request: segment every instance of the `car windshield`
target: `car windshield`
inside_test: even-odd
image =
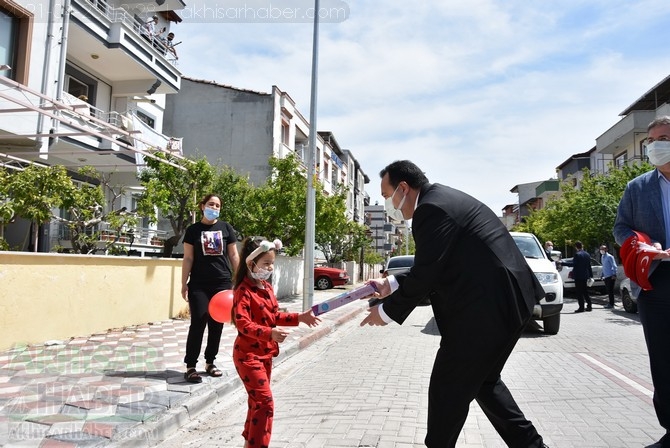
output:
[[[543,250],[538,244],[534,238],[526,236],[513,236],[514,241],[521,252],[526,258],[534,258],[536,259],[545,258],[545,254]]]
[[[412,257],[403,257],[399,258],[391,258],[389,261],[387,269],[397,268],[404,267],[409,267],[413,266],[414,258]]]

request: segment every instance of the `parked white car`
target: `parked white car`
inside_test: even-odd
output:
[[[606,293],[606,287],[603,279],[602,278],[602,265],[598,261],[591,257],[591,264],[594,283],[587,289],[594,290],[602,294]],[[575,282],[572,275],[573,267],[565,265],[561,265],[559,269],[560,275],[562,279],[564,289],[570,290],[574,290],[575,286]],[[572,262],[573,258],[566,258],[561,260],[561,264],[566,261]]]
[[[563,283],[554,262],[548,258],[546,253],[536,236],[530,233],[516,232],[510,232],[511,235],[520,251],[524,256],[528,264],[539,281],[542,285],[545,292],[545,296],[535,308],[533,316],[534,320],[542,320],[544,332],[548,334],[557,334],[560,326],[560,315],[563,305]]]
[[[631,287],[630,278],[624,277],[620,284],[620,291],[622,304],[626,312],[631,313],[637,313],[637,297],[633,295]]]

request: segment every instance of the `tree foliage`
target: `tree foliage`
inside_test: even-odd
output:
[[[97,226],[105,221],[113,232],[114,237],[107,240],[103,249],[107,251],[117,242],[123,229],[132,229],[137,223],[137,217],[135,213],[124,208],[116,208],[117,202],[126,192],[125,186],[112,184],[111,174],[104,174],[99,172],[92,167],[82,167],[78,172],[79,176],[90,180],[78,186],[74,185],[63,198],[63,202],[61,206],[65,212],[63,217],[53,215],[53,219],[66,225],[69,230],[69,236],[73,252],[83,254],[93,254],[98,251],[101,232]],[[109,203],[105,197],[110,197]]]
[[[222,206],[220,214],[221,219],[230,223],[237,233],[240,238],[251,235],[249,225],[252,222],[264,212],[259,204],[254,200],[255,196],[254,188],[249,182],[248,176],[242,176],[232,168],[227,166],[220,166],[215,168],[216,172],[213,183],[212,192],[220,196],[222,202]]]
[[[578,189],[569,181],[563,182],[561,186],[562,196],[548,202],[545,208],[534,211],[519,225],[513,229],[535,233],[541,241],[551,240],[556,247],[571,247],[575,241],[582,241],[586,250],[592,250],[601,245],[613,242],[612,231],[619,203],[627,183],[635,177],[654,168],[647,162],[619,168],[611,168],[607,174],[591,174],[586,168],[583,172],[583,178]]]
[[[18,171],[11,176],[8,193],[11,198],[16,215],[26,219],[33,223],[32,243],[33,251],[37,252],[38,230],[39,225],[50,222],[52,215],[52,209],[60,207],[63,203],[63,199],[72,193],[74,186],[70,177],[64,167],[57,165],[45,167],[34,165],[29,165],[25,169]],[[26,239],[32,235],[26,235]]]
[[[178,245],[186,229],[197,217],[198,203],[203,196],[211,192],[214,175],[214,169],[204,157],[194,158],[179,158],[170,154],[159,152],[155,152],[156,158],[146,158],[147,168],[140,172],[139,179],[144,190],[138,202],[138,213],[149,218],[151,222],[156,222],[158,218],[156,211],[160,212],[160,216],[168,220],[174,234],[165,240],[163,256],[170,257],[175,246]]]
[[[307,182],[304,169],[295,156],[291,155],[282,159],[271,157],[269,163],[271,170],[271,176],[265,184],[255,189],[251,198],[258,208],[258,215],[254,217],[243,227],[242,231],[246,236],[257,235],[281,239],[284,245],[284,249],[288,255],[294,256],[301,252],[304,245],[306,221],[305,217],[307,190]]]

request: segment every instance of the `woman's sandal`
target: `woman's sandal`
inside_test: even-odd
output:
[[[214,364],[210,364],[212,365],[207,366],[206,371],[210,376],[215,377],[221,377],[223,373],[220,369],[218,369]]]
[[[184,374],[184,378],[186,382],[193,383],[200,383],[202,382],[202,378],[198,373],[195,368],[189,368]]]

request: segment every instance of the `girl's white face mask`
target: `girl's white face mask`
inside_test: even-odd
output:
[[[670,162],[670,141],[660,141],[658,140],[653,142],[646,145],[647,151],[647,155],[649,158],[650,163],[656,166],[661,166],[666,164]]]

